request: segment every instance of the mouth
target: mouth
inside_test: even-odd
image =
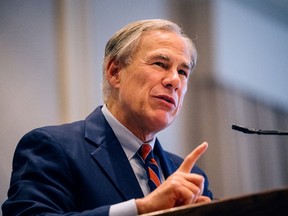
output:
[[[166,95],[160,95],[155,98],[157,98],[165,101],[173,105],[174,106],[176,106],[175,100],[173,98]]]

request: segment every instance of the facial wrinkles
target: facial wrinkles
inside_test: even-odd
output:
[[[170,81],[173,86],[172,85],[171,90],[177,90],[175,91],[179,93],[183,92],[185,93],[186,91],[187,83],[190,73],[190,72],[186,63],[182,63],[184,62],[182,55],[176,56],[172,54],[173,55],[165,54],[159,54],[160,58],[160,61],[164,62],[168,74],[168,79],[172,79]],[[179,79],[179,85],[172,80],[173,79]],[[186,71],[184,72],[188,74],[187,75],[179,73],[181,70]],[[165,59],[163,60],[161,60],[161,59]]]
[[[177,45],[180,42],[173,44],[172,42],[168,43],[163,43],[167,45],[162,47],[161,40],[158,44],[159,48],[155,49],[151,51],[145,56],[145,60],[148,64],[151,63],[155,62],[159,60],[160,62],[167,63],[167,66],[172,67],[176,72],[179,70],[183,70],[188,73],[186,78],[188,79],[191,72],[191,65],[189,60],[190,58],[189,52],[188,52],[187,48],[183,47],[183,44]],[[179,76],[183,76],[181,75],[179,74]]]
[[[134,121],[134,125],[136,119],[143,122],[143,126],[145,121],[149,121],[155,118],[156,113],[157,118],[153,120],[154,124],[165,116],[166,120],[161,123],[156,123],[160,126],[153,125],[159,130],[168,126],[174,119],[182,105],[183,98],[186,92],[187,86],[187,80],[188,78],[183,75],[178,74],[178,70],[186,67],[190,62],[190,56],[187,48],[185,45],[184,41],[175,34],[164,32],[164,34],[155,33],[151,34],[146,34],[142,39],[134,55],[131,63],[126,66],[127,77],[125,79],[124,86],[128,83],[134,83],[129,91],[125,91],[126,97],[129,93],[132,98],[136,99],[134,94],[139,95],[137,105],[128,101],[122,105],[132,108],[132,107],[137,106],[134,108],[140,110],[140,113],[131,111],[129,116],[123,117],[130,121]],[[164,73],[159,73],[157,66],[153,67],[153,62],[158,59],[168,64],[169,64],[169,70],[173,70],[177,75],[181,77],[181,88],[177,89],[177,91],[171,91],[171,89],[164,86],[161,82]],[[147,100],[155,94],[167,95],[175,100],[176,104],[176,108],[165,113],[161,111],[161,118],[159,115],[159,111],[154,110],[154,115],[151,112],[151,108],[147,109]],[[148,116],[144,117],[145,113],[150,113]],[[137,126],[141,128],[141,124]],[[149,120],[150,116],[153,118]],[[137,128],[132,126],[135,130]],[[130,73],[134,75],[128,75]],[[125,86],[121,87],[125,89]],[[155,123],[154,120],[158,120]]]
[[[147,35],[147,40],[145,37],[145,41],[151,39],[152,43],[145,43],[148,44],[142,51],[145,51],[142,53],[146,53],[146,56],[143,57],[143,62],[148,65],[153,63],[158,60],[163,63],[169,65],[169,70],[174,70],[174,72],[178,73],[177,71],[184,68],[187,73],[187,77],[179,74],[181,82],[181,87],[177,93],[177,98],[178,104],[175,105],[181,105],[182,101],[187,89],[187,81],[190,74],[190,55],[186,46],[182,39],[176,38],[180,40],[167,41],[167,36],[160,35],[163,36],[155,39],[152,37],[158,34],[153,34],[148,36]]]
[[[146,48],[151,50],[155,50],[155,47],[157,47],[157,50],[165,49],[169,50],[173,53],[181,57],[185,56],[184,64],[191,68],[191,58],[189,48],[181,37],[175,33],[171,32],[167,32],[166,34],[160,31],[155,31],[155,33],[152,33],[148,35],[146,35],[145,40],[146,41],[150,39],[152,40],[148,43],[146,43]]]

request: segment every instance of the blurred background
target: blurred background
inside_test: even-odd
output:
[[[102,103],[101,87],[102,75],[102,62],[104,46],[113,33],[130,22],[142,19],[164,18],[178,23],[194,41],[199,53],[198,65],[190,80],[188,91],[182,112],[173,125],[158,135],[163,147],[184,157],[198,145],[204,141],[208,141],[209,148],[199,161],[199,166],[203,168],[209,177],[210,185],[216,198],[224,198],[259,192],[288,186],[288,136],[264,136],[244,134],[230,129],[233,123],[259,129],[271,129],[288,130],[288,0],[155,0],[151,1],[141,0],[136,1],[132,0],[52,0],[48,1],[32,0],[0,0],[0,171],[0,205],[6,199],[10,178],[13,153],[19,139],[26,133],[34,128],[47,125],[60,124],[84,118]]]

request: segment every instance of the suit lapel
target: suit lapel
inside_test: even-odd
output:
[[[99,166],[102,168],[109,179],[114,184],[116,189],[121,193],[125,200],[130,200],[128,199],[143,197],[143,194],[135,175],[131,166],[119,142],[116,137],[111,128],[104,117],[101,111],[101,107],[98,107],[91,115],[87,117],[86,122],[86,128],[85,137],[94,143],[98,147],[93,149],[91,155]]]
[[[162,171],[164,175],[165,179],[166,179],[173,173],[177,170],[177,166],[175,164],[170,158],[165,151],[164,151],[159,142],[157,138],[155,144],[154,148],[154,152],[159,158],[160,163]]]

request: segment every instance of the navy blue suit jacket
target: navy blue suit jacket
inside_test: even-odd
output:
[[[128,160],[114,133],[101,112],[101,107],[99,107],[92,113],[85,120],[63,125],[45,127],[33,130],[24,136],[20,141],[16,149],[13,161],[13,170],[10,188],[8,192],[8,198],[2,206],[3,216],[24,215],[65,215],[65,214],[82,216],[83,215],[108,215],[110,205],[129,200],[130,199],[143,197],[143,194]],[[159,158],[164,175],[166,178],[174,172],[179,166],[183,160],[177,156],[163,150],[158,140],[156,140],[154,152]],[[195,166],[191,172],[200,174],[206,177],[204,195],[212,198],[212,194],[208,189],[208,181],[206,176],[202,170]]]

